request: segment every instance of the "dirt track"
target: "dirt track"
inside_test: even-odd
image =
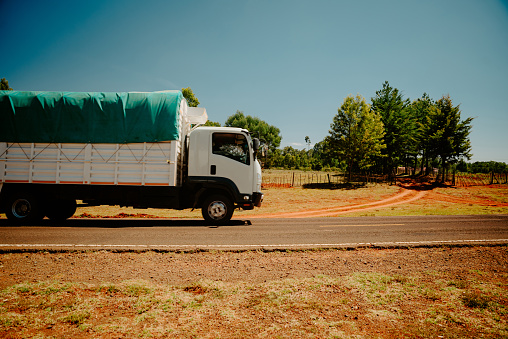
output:
[[[376,201],[364,202],[359,204],[321,209],[309,210],[295,212],[264,214],[256,214],[250,218],[295,218],[318,217],[330,217],[342,215],[355,212],[360,212],[410,203],[421,199],[430,204],[436,201],[470,205],[508,207],[508,203],[493,200],[487,196],[476,194],[476,190],[485,188],[485,186],[462,188],[461,189],[471,193],[471,196],[462,197],[436,192],[433,186],[427,183],[420,184],[412,182],[408,182],[399,184],[400,188],[396,194],[381,200]]]
[[[427,191],[418,191],[405,189],[401,189],[397,194],[388,198],[379,201],[375,201],[367,203],[331,208],[308,211],[273,214],[264,214],[253,216],[253,218],[295,218],[318,217],[322,217],[335,216],[348,213],[368,210],[378,208],[388,207],[411,202],[422,198],[426,195]]]

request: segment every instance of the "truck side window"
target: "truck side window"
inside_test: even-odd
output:
[[[250,160],[249,146],[246,138],[244,134],[224,133],[214,133],[212,136],[212,153],[218,155],[224,156],[240,162],[249,166]]]

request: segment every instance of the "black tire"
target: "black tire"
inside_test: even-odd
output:
[[[213,195],[208,197],[203,201],[202,208],[202,215],[206,222],[212,225],[223,225],[231,220],[234,211],[234,207],[231,201],[226,197],[222,195]]]
[[[21,192],[10,195],[7,199],[6,208],[6,215],[9,220],[17,224],[29,224],[37,222],[43,219],[44,215],[42,206],[41,201],[37,197],[32,194],[28,193]]]
[[[46,216],[52,221],[63,221],[73,216],[76,211],[77,207],[76,201],[68,199],[68,200],[61,199],[57,199],[49,202],[46,206],[45,211],[46,209]]]

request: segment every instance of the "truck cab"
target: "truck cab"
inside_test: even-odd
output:
[[[229,220],[233,213],[234,208],[241,208],[247,210],[260,206],[263,198],[261,191],[261,167],[256,157],[259,140],[252,139],[248,131],[240,128],[222,127],[198,127],[190,133],[188,145],[188,167],[186,182],[187,189],[193,192],[196,196],[193,201],[201,205],[203,217],[209,222],[218,223]]]

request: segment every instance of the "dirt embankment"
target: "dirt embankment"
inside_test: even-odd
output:
[[[106,282],[116,283],[127,280],[138,279],[175,285],[181,285],[201,279],[208,279],[236,283],[242,281],[257,283],[284,278],[304,278],[321,274],[333,276],[347,275],[356,272],[377,272],[385,274],[409,274],[420,270],[454,272],[458,278],[465,278],[473,267],[482,270],[508,273],[508,253],[504,246],[499,247],[474,247],[452,248],[447,247],[400,249],[360,249],[351,251],[337,250],[290,252],[271,252],[257,251],[235,252],[203,252],[191,253],[125,252],[117,253],[108,251],[51,253],[47,252],[0,254],[0,289],[18,283],[51,280],[94,283],[98,284]]]

